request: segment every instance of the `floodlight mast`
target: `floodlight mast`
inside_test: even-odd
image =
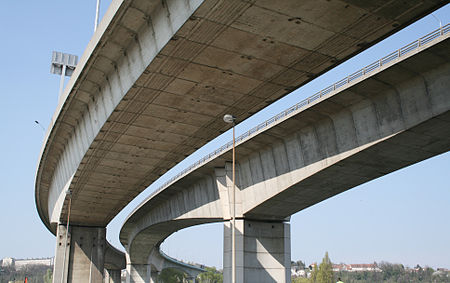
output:
[[[58,100],[61,98],[64,86],[64,82],[65,76],[71,76],[77,64],[78,60],[78,56],[64,53],[60,52],[53,51],[52,56],[51,68],[50,73],[61,75],[59,93]]]
[[[99,20],[99,16],[100,4],[100,0],[97,0],[96,9],[96,14],[95,18],[94,31],[95,32],[98,26]]]

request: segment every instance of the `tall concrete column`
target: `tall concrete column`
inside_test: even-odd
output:
[[[58,225],[56,237],[56,247],[54,263],[53,274],[53,283],[67,283],[67,273],[69,262],[69,257],[71,242],[71,235],[66,233],[66,225]]]
[[[59,225],[57,232],[57,242],[53,278],[53,283],[71,283],[80,282],[103,283],[104,260],[106,245],[106,228],[73,226],[69,226],[68,234],[65,225]]]
[[[107,269],[105,269],[104,272],[104,283],[121,283],[121,270]]]
[[[270,283],[286,283],[291,282],[290,273],[290,224],[285,222],[263,222],[238,219],[236,223],[236,283]],[[224,283],[232,282],[231,279],[231,237],[232,233],[231,228],[231,222],[225,222],[224,227],[224,254],[223,265]]]

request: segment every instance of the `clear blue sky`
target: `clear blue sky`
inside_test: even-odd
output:
[[[44,128],[48,126],[56,105],[59,86],[59,76],[49,74],[51,51],[56,50],[81,56],[93,32],[95,8],[95,1],[8,1],[0,11],[1,60],[0,75],[1,185],[0,204],[0,259],[6,257],[24,258],[54,256],[55,238],[45,227],[39,218],[34,201],[34,186],[36,166],[44,135],[43,130],[33,121],[38,120]],[[450,177],[450,152],[398,171],[353,189],[293,215],[291,221],[292,260],[302,259],[308,263],[320,261],[327,250],[333,262],[366,263],[383,260],[412,266],[416,264],[450,268]],[[307,85],[240,127],[239,131],[311,94],[438,27],[440,23],[433,17],[429,16],[364,53],[357,58]],[[222,224],[210,224],[183,230],[170,237],[163,245],[163,250],[174,257],[222,267]],[[158,182],[143,193],[112,221],[108,228],[107,238],[116,246],[121,248],[118,238],[119,229],[128,213],[158,186]],[[450,4],[433,14],[445,24],[450,21]],[[226,133],[219,142],[213,143],[189,160],[192,162],[229,138],[230,134]],[[102,0],[102,14],[111,1]]]

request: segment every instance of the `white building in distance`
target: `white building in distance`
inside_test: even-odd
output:
[[[4,267],[13,267],[17,270],[23,269],[24,268],[28,266],[44,265],[45,266],[52,267],[54,263],[54,258],[52,257],[53,258],[48,258],[28,259],[22,259],[6,258],[2,259],[2,263],[1,266]]]

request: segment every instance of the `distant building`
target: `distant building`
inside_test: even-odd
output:
[[[24,259],[4,258],[2,261],[2,267],[13,267],[17,270],[23,269],[24,268],[28,266],[32,266],[41,265],[52,267],[54,264],[54,258],[52,257],[53,258],[49,258],[29,259]]]
[[[305,277],[306,279],[307,275],[306,271],[302,269],[298,269],[294,267],[291,267],[291,277],[295,277],[293,278],[300,277]]]
[[[445,268],[437,268],[437,270],[431,275],[434,276],[443,277],[447,277],[447,279],[450,275],[450,270],[449,270]]]
[[[375,264],[333,264],[333,271],[336,272],[342,271],[353,272],[361,272],[365,271],[376,272],[381,272],[382,270]]]
[[[295,277],[293,278],[300,277],[306,277],[307,275],[306,271],[302,268],[301,268],[297,265],[292,265],[291,268],[291,277]]]
[[[14,266],[14,259],[12,258],[5,258],[3,259],[2,260],[2,267],[7,267]]]

